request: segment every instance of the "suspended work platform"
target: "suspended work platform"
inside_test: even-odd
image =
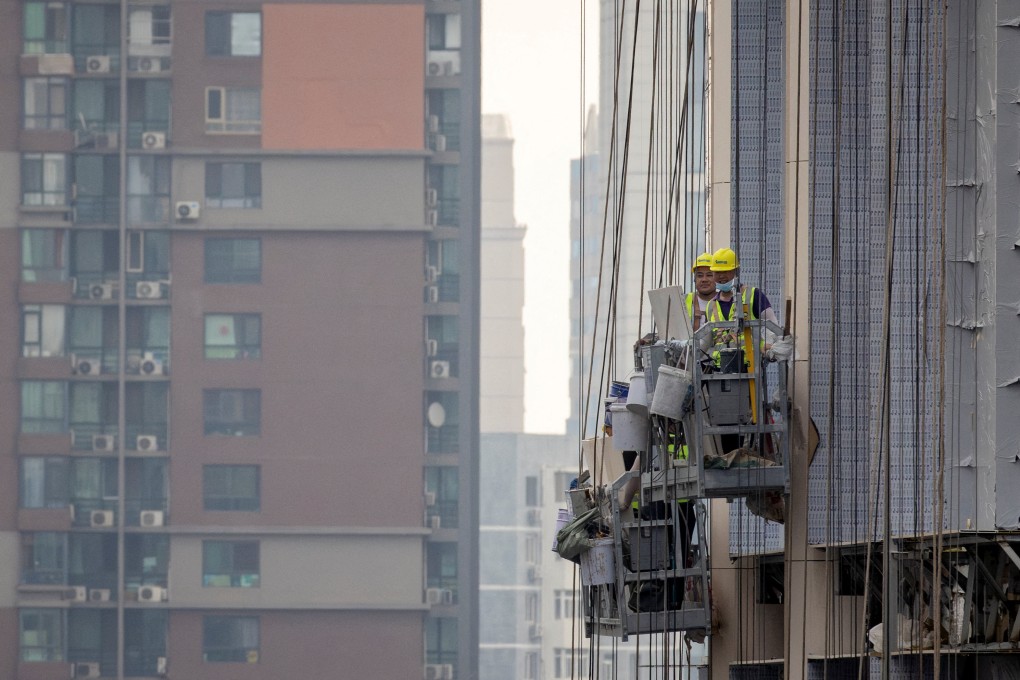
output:
[[[781,522],[789,485],[789,404],[787,388],[788,354],[768,352],[783,330],[769,322],[739,318],[735,321],[705,324],[686,341],[663,342],[653,338],[636,349],[635,371],[625,389],[618,382],[606,403],[606,437],[585,441],[590,476],[571,496],[574,517],[589,516],[588,525],[571,529],[586,531],[587,545],[574,557],[581,565],[586,633],[627,638],[631,635],[711,630],[710,576],[705,498],[745,498],[752,513]]]

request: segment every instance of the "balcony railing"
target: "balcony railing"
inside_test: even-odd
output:
[[[427,508],[427,516],[431,522],[431,517],[439,517],[441,528],[457,528],[459,524],[458,520],[459,514],[459,502],[456,500],[450,501],[439,500],[434,504]]]
[[[119,202],[117,196],[100,196],[78,195],[74,203],[74,220],[76,224],[115,224],[119,222]]]
[[[460,199],[456,198],[440,196],[437,203],[438,219],[438,224],[444,226],[459,226],[460,216]]]
[[[459,447],[459,426],[455,424],[447,424],[439,428],[429,427],[427,435],[427,453],[456,453]]]

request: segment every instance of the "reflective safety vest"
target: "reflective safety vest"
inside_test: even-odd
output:
[[[706,311],[707,321],[711,323],[733,321],[736,317],[736,310],[737,300],[733,300],[725,319],[717,295],[715,298],[709,302]],[[741,303],[743,307],[745,318],[749,320],[757,320],[754,310],[754,303],[759,289],[748,286],[741,291]],[[717,331],[715,339],[716,348],[712,355],[713,361],[717,367],[721,365],[720,345],[724,345],[721,336],[724,331]],[[764,349],[764,340],[762,340],[762,349]]]
[[[685,298],[685,302],[687,314],[692,324],[692,330],[696,332],[704,321],[706,314],[703,314],[699,305],[695,306],[695,300],[698,298],[696,292],[691,292],[686,294]]]

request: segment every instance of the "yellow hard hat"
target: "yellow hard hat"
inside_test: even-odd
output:
[[[699,267],[712,267],[712,253],[705,252],[698,256],[692,268],[692,273],[696,271]]]
[[[736,253],[730,248],[721,248],[712,255],[711,270],[714,272],[726,272],[739,268]]]

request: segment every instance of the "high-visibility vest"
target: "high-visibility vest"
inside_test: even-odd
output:
[[[709,322],[734,321],[735,317],[736,301],[731,304],[727,318],[723,318],[723,316],[717,295],[714,299],[709,302],[706,311],[706,317]],[[746,312],[746,317],[750,320],[756,320],[757,318],[754,312],[754,303],[758,290],[756,287],[745,288],[741,293],[741,302]],[[750,300],[748,300],[748,292],[750,292]]]
[[[695,301],[698,295],[694,292],[686,293],[685,300],[686,308],[688,316],[692,324],[692,330],[697,331],[700,327],[706,315],[701,313],[700,304],[695,307]]]
[[[737,300],[733,300],[730,306],[728,315],[724,319],[717,296],[707,304],[706,315],[708,322],[712,323],[735,320]],[[757,320],[754,310],[754,302],[759,289],[748,286],[741,291],[741,302],[745,313],[745,317],[749,320]],[[718,346],[724,343],[716,339],[716,349],[712,354],[713,361],[717,367],[721,364],[721,357]],[[764,338],[761,346],[764,350]]]

